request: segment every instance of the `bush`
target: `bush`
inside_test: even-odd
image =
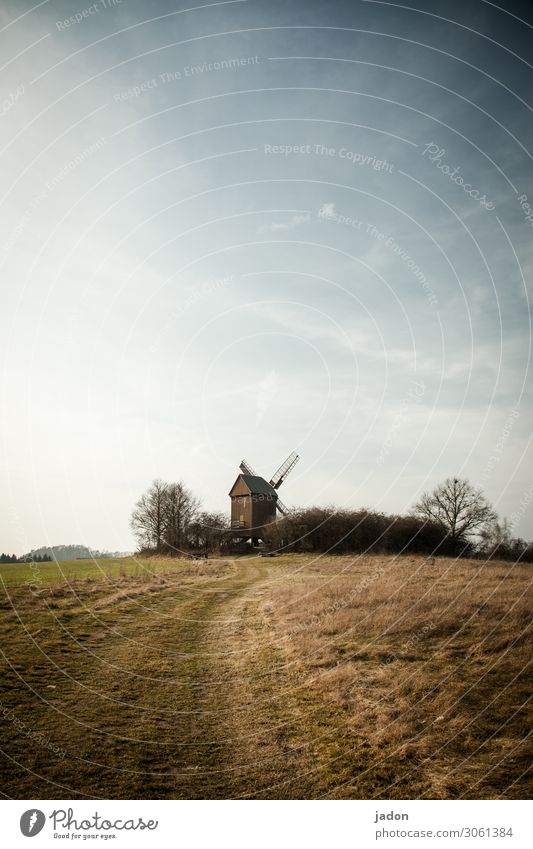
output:
[[[265,532],[266,541],[272,548],[304,552],[357,553],[370,552],[397,553],[405,552],[450,554],[452,546],[446,532],[438,525],[413,516],[391,516],[364,509],[355,511],[345,510],[336,510],[332,507],[314,507],[306,509],[293,511],[286,517],[267,528]]]

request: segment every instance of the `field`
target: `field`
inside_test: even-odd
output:
[[[9,798],[523,798],[531,796],[530,698],[531,626],[531,566],[417,557],[322,557],[294,556],[188,561],[131,558],[49,564],[0,566],[2,579],[0,728],[2,732],[1,791]]]

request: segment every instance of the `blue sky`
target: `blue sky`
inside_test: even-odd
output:
[[[134,547],[127,522],[133,503],[154,477],[185,480],[211,509],[228,510],[227,494],[243,457],[268,476],[293,448],[303,457],[281,494],[287,504],[365,505],[386,511],[406,512],[423,490],[454,473],[481,485],[501,516],[513,516],[514,532],[532,539],[530,351],[533,235],[527,204],[533,206],[531,10],[524,4],[426,2],[418,8],[375,2],[326,3],[247,0],[225,3],[49,2],[37,4],[6,2],[0,11],[1,67],[1,296],[3,323],[1,354],[3,479],[0,495],[3,520],[0,547],[20,553],[36,545],[75,541],[116,550]]]

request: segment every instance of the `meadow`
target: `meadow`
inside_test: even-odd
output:
[[[65,582],[69,582],[90,578],[103,580],[127,576],[141,576],[147,572],[156,573],[168,568],[169,561],[164,559],[125,557],[124,558],[86,559],[69,560],[57,562],[20,563],[0,564],[0,575],[3,582],[6,586],[17,586],[28,584],[45,586]]]
[[[10,798],[523,798],[531,796],[530,697],[531,629],[531,565],[442,558],[367,555],[311,557],[303,554],[271,558],[249,557],[197,561],[155,558],[2,565],[0,729],[2,734],[1,789]]]

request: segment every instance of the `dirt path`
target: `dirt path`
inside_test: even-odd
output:
[[[139,736],[154,743],[140,748],[136,755],[138,779],[128,778],[129,791],[140,797],[158,795],[175,798],[290,798],[313,797],[333,788],[336,778],[325,770],[330,748],[327,737],[337,726],[331,709],[322,704],[291,667],[283,649],[261,611],[261,596],[270,581],[271,567],[261,561],[247,561],[238,567],[236,575],[214,587],[210,585],[185,605],[181,599],[160,630],[157,653],[136,657],[135,666],[148,672],[152,661],[162,675],[161,651],[179,646],[185,657],[178,663],[179,677],[159,684],[150,701],[170,710],[168,716],[152,715],[148,712],[139,715],[136,729]],[[173,655],[163,665],[176,663]]]
[[[52,757],[46,745],[22,746],[20,739],[10,738],[2,773],[6,795],[21,798],[95,797],[126,798],[300,798],[328,794],[342,775],[342,758],[334,761],[335,775],[329,771],[336,743],[328,737],[340,722],[332,707],[321,703],[292,665],[261,610],[261,595],[268,586],[272,563],[247,560],[237,561],[230,574],[203,580],[152,586],[144,592],[103,594],[85,610],[68,607],[42,611],[28,610],[27,617],[38,628],[39,639],[34,643],[14,619],[23,636],[7,671],[10,700],[30,728],[59,744],[66,752],[65,758]],[[22,621],[26,613],[19,604]]]
[[[291,661],[284,645],[273,630],[262,609],[261,597],[269,582],[268,570],[220,610],[207,632],[207,641],[218,650],[219,686],[209,695],[216,712],[219,736],[224,740],[224,758],[216,779],[217,795],[229,794],[233,797],[264,798],[315,798],[332,790],[343,766],[339,759],[335,765],[335,774],[330,773],[329,764],[334,744],[331,738],[341,720],[332,706],[323,703]]]

